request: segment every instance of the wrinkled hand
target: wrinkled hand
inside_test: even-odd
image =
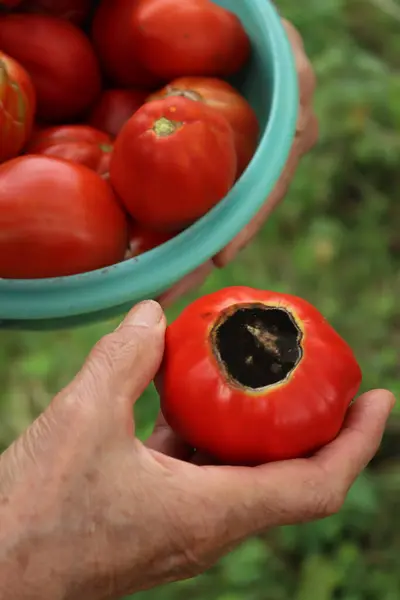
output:
[[[335,441],[311,458],[271,464],[255,468],[203,466],[204,458],[195,454],[176,438],[161,419],[146,446],[135,437],[132,406],[159,369],[164,347],[165,319],[159,304],[148,302],[134,308],[119,328],[98,343],[75,380],[54,399],[48,408],[33,424],[0,458],[0,597],[16,600],[107,600],[170,581],[199,574],[246,537],[276,526],[322,518],[339,510],[352,483],[377,450],[394,399],[389,392],[375,391],[362,396],[351,408],[343,431]]]
[[[313,97],[315,89],[315,76],[311,65],[306,55],[301,37],[296,29],[288,21],[282,20],[292,46],[296,62],[299,81],[300,95],[300,106],[296,134],[290,155],[285,168],[275,188],[260,211],[232,242],[212,259],[187,276],[167,292],[161,296],[160,301],[166,307],[182,295],[200,286],[215,267],[224,267],[233,260],[236,256],[256,235],[272,212],[286,195],[299,163],[303,155],[310,151],[317,141],[318,133],[318,123],[313,108]]]

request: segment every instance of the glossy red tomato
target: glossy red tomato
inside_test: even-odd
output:
[[[131,20],[133,35],[137,45],[137,57],[142,65],[157,78],[167,81],[181,76],[229,76],[240,70],[248,60],[250,53],[250,41],[238,17],[233,13],[208,0],[188,0],[178,2],[174,0],[136,0]]]
[[[38,103],[38,117],[45,122],[58,122],[75,118],[88,108],[95,100],[100,91],[101,83],[98,62],[89,41],[81,31],[69,22],[54,17],[32,14],[14,14],[0,17],[0,48],[21,63],[30,74],[36,90]]]
[[[234,88],[228,83],[222,80],[214,78],[187,77],[177,79],[173,81],[163,89],[149,97],[147,101],[173,96],[182,96],[195,101],[202,101],[222,113],[231,125],[235,135],[236,150],[238,158],[238,177],[246,169],[256,150],[259,137],[259,124],[255,112],[245,98]]]
[[[107,133],[112,137],[116,137],[127,120],[144,104],[148,94],[144,91],[136,90],[111,89],[103,92],[93,109],[89,117],[88,121],[92,126],[101,130]]]
[[[134,222],[130,222],[129,227],[129,246],[126,254],[126,258],[133,258],[145,253],[163,244],[172,239],[173,234],[164,232],[155,231],[144,227]]]
[[[42,278],[77,274],[108,266],[123,260],[127,245],[127,227],[126,218],[109,185],[95,173],[83,166],[44,156],[24,156],[7,162],[0,166],[0,277],[12,279],[29,278]]]
[[[293,296],[243,287],[225,289],[195,301],[167,328],[163,378],[162,409],[167,422],[186,442],[224,462],[249,465],[307,456],[334,439],[342,427],[347,410],[359,388],[362,375],[358,364],[349,346],[314,307],[304,300]]]
[[[40,130],[32,137],[27,149],[30,154],[41,154],[67,160],[72,162],[81,164],[95,171],[102,176],[108,175],[112,149],[113,147],[111,139],[108,135],[90,126],[80,125],[65,125]]]
[[[77,25],[81,25],[87,18],[91,9],[92,4],[92,0],[24,0],[20,8],[25,12],[32,12],[46,14],[67,20]]]
[[[110,166],[110,181],[128,211],[135,220],[145,226],[160,231],[179,231],[203,215],[220,201],[229,191],[235,180],[237,161],[232,129],[224,117],[205,104],[178,97],[145,104],[126,124],[116,140]]]
[[[32,131],[36,102],[35,92],[29,75],[21,65],[0,51],[0,162],[16,156],[22,149],[26,143]]]
[[[93,42],[103,68],[108,77],[117,85],[125,87],[134,87],[152,89],[155,85],[159,84],[159,80],[146,70],[138,60],[138,42],[133,21],[133,16],[138,0],[102,0],[93,20],[92,33]]]

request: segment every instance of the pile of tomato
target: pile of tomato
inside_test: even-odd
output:
[[[39,0],[0,0],[0,278],[41,278],[72,275],[106,267],[159,246],[197,220],[224,198],[251,161],[258,143],[259,125],[252,107],[227,80],[246,67],[251,51],[250,41],[238,16],[208,0]]]

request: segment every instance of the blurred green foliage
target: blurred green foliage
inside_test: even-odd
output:
[[[400,340],[400,136],[400,22],[389,12],[393,2],[383,0],[310,0],[306,3],[280,0],[279,9],[300,29],[318,76],[317,110],[321,121],[321,140],[317,149],[304,161],[288,197],[251,246],[225,271],[215,273],[198,293],[202,294],[227,285],[244,284],[262,288],[271,288],[303,296],[316,305],[354,348],[364,370],[363,389],[384,385],[400,396],[399,358]],[[385,439],[389,451],[377,467],[358,479],[341,514],[312,525],[286,528],[249,541],[203,577],[134,596],[139,600],[242,600],[397,600],[400,596],[400,468],[398,452],[400,429],[395,413]],[[0,333],[0,445],[3,449],[23,430],[57,391],[73,377],[95,341],[116,323],[110,322],[77,330],[42,334]],[[153,388],[148,389],[136,408],[140,434],[144,438],[150,431],[159,404]],[[171,319],[193,295],[180,302],[168,315]]]

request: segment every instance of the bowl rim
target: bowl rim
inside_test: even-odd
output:
[[[142,299],[156,297],[175,283],[213,257],[234,238],[261,208],[278,180],[289,155],[295,133],[299,106],[298,80],[292,48],[278,12],[270,0],[252,0],[251,9],[261,28],[273,56],[272,67],[274,82],[269,120],[262,134],[257,151],[245,172],[226,197],[207,214],[187,229],[166,243],[142,255],[105,268],[73,276],[22,280],[0,279],[0,320],[41,320],[70,318],[107,310],[130,302],[134,303]],[[264,167],[266,155],[269,159],[268,170]],[[249,202],[241,200],[249,194]]]

